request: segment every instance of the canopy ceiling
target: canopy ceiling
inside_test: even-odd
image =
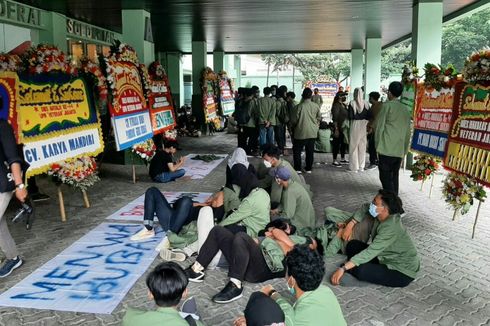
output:
[[[119,32],[122,31],[121,9],[144,9],[150,12],[156,49],[160,51],[178,51],[190,54],[192,41],[207,41],[208,51],[222,50],[228,53],[302,52],[347,51],[354,47],[363,47],[365,37],[381,37],[383,47],[411,33],[413,0],[261,0],[77,0],[19,0],[21,2],[45,9],[60,12],[70,17]],[[489,0],[443,0],[444,17],[469,7],[485,3]]]

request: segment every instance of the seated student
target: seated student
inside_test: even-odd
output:
[[[161,141],[156,141],[155,144],[157,148],[156,152],[150,163],[149,174],[152,180],[156,182],[164,183],[168,182],[173,181],[185,175],[185,170],[182,168],[185,162],[185,157],[181,157],[177,162],[174,162],[173,155],[177,152],[178,145],[176,141],[165,141],[164,145],[164,149],[161,148]]]
[[[325,273],[324,261],[321,255],[307,246],[301,245],[296,245],[286,256],[285,260],[286,270],[286,277],[287,287],[296,300],[293,306],[278,293],[270,284],[262,288],[262,292],[269,296],[277,302],[285,313],[286,325],[303,326],[338,326],[347,325],[340,306],[334,293],[326,286],[321,284]]]
[[[268,296],[261,292],[254,292],[250,297],[244,311],[244,315],[237,318],[234,322],[233,326],[267,326],[271,325],[278,326],[286,326],[285,321],[285,315],[278,304]]]
[[[332,284],[337,286],[346,271],[361,281],[392,287],[405,287],[414,280],[420,268],[420,260],[415,247],[408,233],[402,224],[400,214],[402,210],[401,201],[396,194],[390,191],[380,190],[371,204],[369,210],[371,216],[375,219],[371,234],[371,241],[370,245],[357,240],[352,240],[347,243],[346,250],[348,261],[337,270],[331,277]]]
[[[241,164],[245,166],[249,171],[255,174],[256,173],[255,168],[253,165],[248,162],[247,154],[243,148],[237,147],[233,152],[231,156],[228,160],[228,161],[226,169],[226,184],[229,184],[231,180],[231,170],[235,164]]]
[[[271,215],[279,216],[290,219],[291,223],[297,227],[300,235],[305,228],[314,228],[316,220],[314,208],[311,199],[303,186],[291,179],[291,171],[285,167],[280,167],[270,171],[274,176],[276,183],[282,188],[281,201],[279,206],[271,211]]]
[[[319,127],[317,138],[315,141],[315,151],[324,153],[328,153],[332,152],[330,139],[331,139],[332,134],[329,123],[325,121],[321,121]]]
[[[298,243],[306,243],[309,239],[312,250],[319,250],[323,248],[317,241],[294,235],[289,235],[281,229],[271,228],[265,234],[265,238],[260,242],[243,232],[234,234],[229,230],[220,226],[214,226],[200,251],[195,263],[186,270],[189,280],[193,282],[203,282],[205,275],[204,270],[220,249],[230,265],[228,275],[230,279],[226,286],[211,299],[217,303],[226,303],[231,302],[241,297],[243,291],[242,282],[245,281],[254,283],[261,282],[271,279],[284,276],[284,270],[283,261],[286,254]]]
[[[146,326],[161,325],[184,326],[192,325],[193,322],[197,325],[203,325],[200,321],[186,321],[192,316],[189,316],[184,319],[177,310],[177,306],[183,297],[185,298],[188,292],[187,288],[188,282],[186,275],[180,266],[172,262],[164,262],[155,267],[153,271],[147,276],[146,283],[149,290],[148,293],[149,298],[154,300],[158,307],[156,311],[143,311],[129,308],[124,317],[122,323],[123,326]]]
[[[285,160],[280,158],[281,153],[280,149],[275,146],[266,146],[262,152],[264,161],[263,164],[272,168],[286,167],[291,173],[291,179],[304,187],[307,191],[311,197],[312,194],[310,190],[308,185],[300,178],[298,174],[294,169],[289,162]],[[271,188],[271,202],[278,205],[281,201],[282,190],[280,186],[270,177],[270,184],[266,185],[262,188]]]

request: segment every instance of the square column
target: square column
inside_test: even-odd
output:
[[[180,108],[180,107],[184,102],[184,98],[183,71],[183,67],[181,59],[181,53],[175,52],[167,53],[166,58],[167,69],[166,69],[173,98],[175,102],[174,104],[176,109]]]
[[[225,53],[222,51],[217,51],[213,52],[213,69],[215,73],[218,73],[225,69],[224,65],[225,57]]]
[[[351,80],[350,84],[351,88],[351,92],[353,92],[354,88],[361,87],[363,83],[364,60],[364,50],[362,49],[352,49],[351,52]]]
[[[234,58],[234,66],[236,73],[235,83],[235,87],[237,90],[240,86],[241,88],[241,59],[240,55],[235,55]]]
[[[39,43],[45,43],[52,44],[56,46],[65,53],[68,53],[68,49],[66,20],[66,16],[55,12],[41,11],[41,21],[43,22],[45,29],[39,30]]]
[[[203,41],[192,41],[192,78],[193,84],[192,88],[193,92],[192,99],[192,112],[196,117],[199,122],[203,125],[204,123],[204,113],[202,103],[202,91],[200,82],[202,70],[207,67],[207,42]]]
[[[153,37],[151,26],[151,14],[144,10],[123,10],[122,12],[123,42],[131,46],[136,50],[140,63],[148,65],[155,60]]]
[[[442,44],[442,32],[443,10],[443,0],[419,0],[413,8],[412,33],[412,58],[414,58],[416,64],[421,70],[426,63],[440,64],[441,60]]]
[[[368,99],[368,94],[373,91],[380,92],[381,76],[381,38],[366,38],[366,57],[364,78],[365,94],[365,98]]]

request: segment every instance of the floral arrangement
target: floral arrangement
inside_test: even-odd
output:
[[[486,191],[475,179],[462,174],[451,172],[443,182],[443,194],[446,202],[455,210],[455,216],[458,211],[460,211],[462,215],[466,214],[474,203],[474,199],[481,201],[484,201],[486,197]]]
[[[139,65],[139,61],[135,49],[129,45],[121,42],[117,39],[114,44],[114,45],[111,46],[111,53],[108,59],[116,61],[119,61],[132,62],[137,65]]]
[[[486,47],[482,49],[471,54],[466,60],[465,65],[463,69],[463,74],[465,79],[470,82],[490,80],[490,47]]]
[[[150,76],[152,80],[160,81],[165,80],[166,73],[165,70],[159,61],[154,61],[149,65],[148,70]]]
[[[107,86],[106,79],[99,66],[88,58],[83,58],[81,61],[81,69],[84,73],[93,75],[96,81],[97,88],[99,93],[99,98],[102,102],[106,102],[108,94],[108,90]]]
[[[6,53],[0,54],[0,71],[5,72],[3,71],[7,71],[16,72],[20,70],[22,66],[22,62],[21,58],[17,55],[6,54],[4,54]]]
[[[215,73],[210,67],[207,67],[203,69],[201,77],[204,85],[205,80],[206,81],[209,80],[214,81],[217,79],[217,75]]]
[[[412,173],[410,176],[413,181],[420,181],[424,182],[426,180],[438,170],[440,165],[440,160],[428,155],[420,155],[415,157],[416,163],[415,161],[411,169]]]
[[[462,75],[458,73],[454,66],[450,64],[445,68],[439,65],[427,63],[424,68],[425,74],[425,83],[430,85],[439,92],[443,88],[451,88],[458,81],[462,81]]]
[[[100,180],[97,174],[97,167],[94,157],[85,156],[69,161],[65,161],[58,163],[51,164],[48,174],[54,177],[57,182],[63,183],[82,190],[83,192]]]
[[[177,130],[173,129],[174,130],[169,130],[164,133],[163,136],[165,139],[170,140],[174,140],[174,142],[177,138]]]
[[[25,65],[30,74],[38,74],[56,71],[68,74],[76,74],[77,70],[76,67],[72,66],[65,54],[54,45],[40,44],[36,47],[33,47],[24,53],[22,57]]]
[[[156,150],[156,146],[151,138],[141,143],[137,144],[135,144],[132,148],[132,152],[147,162],[151,161],[151,160],[155,154]]]
[[[418,79],[419,77],[418,72],[419,74],[419,70],[413,61],[412,62],[406,63],[403,68],[402,75],[402,81],[403,85],[410,84]]]
[[[142,83],[144,94],[145,92],[146,97],[149,97],[151,94],[152,93],[151,88],[150,78],[149,73],[147,68],[144,64],[140,64],[138,67],[138,71],[139,71]]]

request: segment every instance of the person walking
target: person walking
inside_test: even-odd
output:
[[[365,163],[367,140],[367,126],[369,119],[369,114],[370,116],[368,105],[363,98],[363,93],[361,88],[355,88],[354,93],[354,99],[350,102],[349,107],[350,132],[349,135],[349,171],[353,172],[364,171]]]
[[[399,171],[403,157],[408,153],[411,135],[411,117],[410,113],[402,103],[397,99],[401,96],[403,89],[401,82],[393,82],[389,85],[388,92],[388,101],[383,104],[376,119],[375,140],[379,163],[378,167],[380,180],[384,189],[399,194]]]
[[[0,247],[6,258],[5,262],[0,268],[0,278],[6,277],[23,264],[14,240],[11,235],[8,228],[6,218],[4,214],[14,193],[17,199],[22,202],[26,201],[27,194],[27,190],[23,182],[23,179],[21,166],[22,160],[18,153],[17,146],[13,130],[10,124],[4,120],[0,120],[0,162],[3,162],[0,165]]]
[[[312,91],[310,88],[304,88],[302,95],[302,102],[297,106],[292,118],[291,124],[292,126],[294,139],[293,142],[293,151],[294,167],[297,172],[301,173],[302,164],[301,163],[301,153],[304,147],[306,154],[305,163],[305,173],[311,173],[314,159],[314,146],[318,131],[321,118],[320,107],[311,101]]]

